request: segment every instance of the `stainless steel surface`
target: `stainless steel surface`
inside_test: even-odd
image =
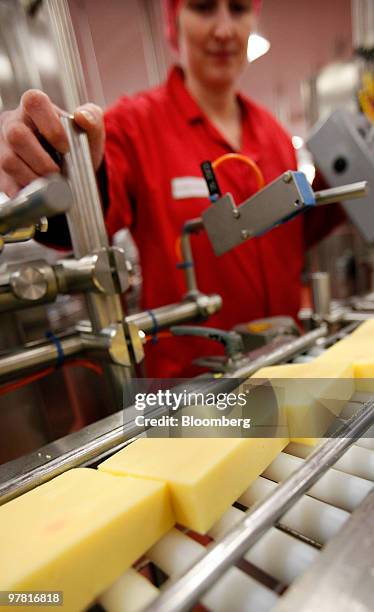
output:
[[[126,431],[123,425],[123,412],[121,411],[62,439],[50,444],[29,455],[0,466],[0,505],[69,469],[83,464],[91,459],[97,458],[101,454],[110,449],[114,449],[118,444],[124,444]]]
[[[281,599],[273,612],[330,612],[334,610],[341,612],[372,612],[374,597],[374,531],[372,522],[374,514],[374,492],[371,492],[363,502],[353,513],[341,532],[326,546],[319,558],[318,562],[296,581]]]
[[[48,288],[48,282],[43,272],[34,265],[28,265],[22,267],[11,275],[10,284],[14,294],[17,298],[31,302],[39,300],[46,296]]]
[[[128,316],[125,319],[127,323],[135,324],[138,328],[146,333],[156,332],[176,324],[199,319],[210,315],[220,310],[222,303],[222,299],[217,295],[206,296],[200,293],[195,300],[188,299],[178,303],[169,305],[151,310],[152,315],[147,311]]]
[[[36,369],[52,365],[56,365],[59,357],[56,345],[53,341],[47,341],[35,347],[22,350],[13,351],[11,354],[0,357],[0,380],[3,382],[12,377],[25,375]],[[81,352],[84,348],[84,344],[78,333],[69,337],[60,339],[61,349],[65,357],[71,357]]]
[[[370,49],[374,48],[374,4],[373,0],[352,0],[352,23],[353,45],[355,49],[361,48]]]
[[[66,469],[77,467],[85,462],[93,460],[118,445],[123,444],[148,429],[135,425],[134,416],[138,413],[133,406],[128,406],[125,411],[113,416],[113,420],[105,419],[95,424],[96,438],[87,440],[87,432],[92,431],[92,426],[87,427],[76,433],[69,436],[50,445],[51,450],[46,453],[52,456],[53,461],[37,461],[37,465],[27,471],[29,457],[19,459],[16,464],[0,466],[0,503],[4,503],[10,499],[54,477]],[[244,378],[264,364],[269,363],[274,363],[275,358],[281,359],[286,351],[289,357],[304,349],[327,332],[323,327],[318,336],[317,329],[303,338],[308,337],[308,343],[302,344],[292,341],[289,350],[284,346],[272,351],[268,356],[264,355],[260,358],[252,362],[246,370],[242,370]],[[194,392],[205,391],[209,386],[209,392],[231,391],[239,385],[238,376],[234,379],[224,376],[213,381],[204,378],[190,379]],[[167,411],[167,407],[161,407],[152,412],[152,417],[160,416]],[[113,425],[118,418],[123,418],[122,426]],[[16,366],[13,360],[12,364],[13,370]],[[8,475],[11,468],[11,477]]]
[[[364,239],[369,243],[374,241],[374,217],[373,213],[374,199],[373,183],[374,169],[373,153],[366,140],[357,122],[357,118],[354,114],[342,109],[335,111],[325,120],[315,126],[308,140],[308,147],[312,153],[318,166],[329,185],[335,187],[362,180],[368,181],[370,191],[368,195],[359,202],[343,201],[343,206],[352,221],[361,233]]]
[[[99,334],[81,334],[82,341],[84,349],[89,351],[90,356],[95,357],[108,362],[110,361],[114,364],[125,366],[127,365],[127,360],[128,350],[127,345],[124,345],[123,325],[114,323],[107,327],[102,329]]]
[[[330,314],[331,307],[330,278],[328,272],[316,272],[311,275],[312,297],[314,314],[317,319],[321,320]]]
[[[344,322],[363,322],[374,317],[374,311],[373,313],[367,312],[363,312],[349,311],[344,313],[343,318]]]
[[[312,331],[296,339],[293,339],[286,343],[282,342],[280,346],[275,343],[275,348],[271,351],[271,342],[265,349],[261,349],[261,355],[256,359],[252,360],[244,359],[240,366],[224,375],[225,378],[230,378],[232,377],[241,379],[252,375],[261,368],[284,362],[288,360],[295,355],[304,351],[311,347],[319,339],[327,336],[327,326],[324,324]]]
[[[74,199],[73,205],[67,217],[75,256],[80,258],[99,251],[103,248],[107,249],[109,245],[99,196],[89,148],[87,136],[76,126],[70,117],[62,117],[62,121],[68,137],[70,150],[65,157],[67,174],[72,188]],[[122,334],[123,357],[121,362],[128,367],[122,369],[117,366],[107,366],[106,377],[108,391],[117,407],[121,405],[123,386],[129,375],[128,370],[131,366],[131,359],[128,350],[123,325],[123,315],[120,297],[116,295],[114,281],[108,277],[107,282],[111,289],[112,295],[101,295],[93,293],[86,293],[86,302],[94,334],[99,334],[102,329],[115,325],[118,327],[118,334]]]
[[[202,216],[203,222],[216,255],[220,255],[241,244],[245,240],[260,234],[270,229],[275,225],[285,220],[304,208],[315,203],[313,192],[303,173],[289,172],[278,178],[253,196],[237,207],[231,195],[227,194],[203,211]]]
[[[72,23],[67,0],[45,0],[52,31],[52,38],[55,44],[61,75],[61,85],[63,92],[65,108],[68,112],[73,113],[78,106],[88,101],[87,89],[85,83],[79,52]]]
[[[169,587],[145,610],[149,612],[180,612],[189,610],[229,567],[241,558],[269,527],[273,526],[301,495],[307,491],[344,453],[354,441],[360,437],[374,422],[374,399],[370,401],[338,431],[339,437],[334,437],[327,440],[312,453],[301,467],[278,486],[276,490],[259,505],[247,513],[245,519],[227,534],[219,543],[215,545],[189,570],[180,578],[171,582]]]
[[[68,183],[65,179],[58,175],[51,175],[50,177],[37,179],[19,192],[16,197],[1,204],[0,211],[0,233],[3,234],[36,223],[44,216],[51,217],[67,211],[72,203],[72,193]]]
[[[66,169],[73,193],[74,200],[72,208],[67,218],[75,257],[81,258],[108,247],[108,239],[87,137],[85,133],[78,129],[71,117],[65,116],[61,118],[69,143],[69,151],[65,158]],[[65,101],[65,110],[71,113],[81,104],[87,101],[87,94],[77,44],[71,19],[67,0],[47,0],[47,6],[58,58]],[[93,329],[95,333],[114,324],[120,326],[123,337],[123,345],[126,353],[122,358],[127,367],[107,366],[105,371],[109,397],[117,408],[121,402],[123,386],[130,373],[131,362],[123,327],[123,313],[119,295],[106,296],[89,293],[86,297],[87,306]]]
[[[314,193],[318,205],[322,205],[345,201],[348,200],[363,198],[370,194],[367,180],[354,183],[335,187]]]
[[[73,293],[87,291],[94,291],[108,295],[115,295],[115,288],[113,280],[113,274],[110,259],[110,249],[103,249],[96,253],[83,257],[79,260],[71,259],[65,259],[58,261],[55,266],[55,270],[59,286],[59,291],[63,293]],[[121,269],[121,281],[122,287],[129,287],[128,273]]]
[[[181,238],[181,250],[183,259],[184,271],[186,280],[187,290],[187,294],[195,294],[198,290],[196,277],[195,270],[195,266],[192,254],[191,242],[190,233],[186,232],[183,232]]]

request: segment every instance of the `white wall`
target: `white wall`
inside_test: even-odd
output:
[[[292,133],[303,133],[305,128],[303,100],[301,94],[301,82],[338,57],[351,57],[351,23],[350,0],[264,0],[259,29],[272,43],[271,51],[247,68],[241,80],[243,91],[270,108]],[[148,87],[151,80],[149,66],[149,40],[145,39],[144,18],[144,6],[159,5],[162,0],[70,0],[73,7],[80,7],[77,24],[84,18],[88,20],[103,90],[105,104],[110,104],[122,93],[130,94]],[[100,99],[100,91],[91,84],[93,96]],[[155,24],[154,30],[159,39],[163,28]],[[164,41],[157,40],[155,45],[165,49]],[[169,62],[171,55],[166,51]]]

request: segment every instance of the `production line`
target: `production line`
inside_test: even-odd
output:
[[[221,612],[294,612],[371,610],[373,601],[374,499],[374,294],[331,301],[328,274],[316,273],[312,280],[313,307],[303,313],[304,334],[289,317],[277,317],[240,325],[229,331],[197,325],[222,308],[221,296],[201,293],[194,273],[200,262],[191,247],[191,234],[205,231],[217,256],[313,208],[346,201],[349,214],[372,243],[371,197],[367,182],[372,172],[370,156],[346,116],[337,115],[311,139],[311,147],[324,166],[325,135],[337,145],[326,162],[326,170],[341,156],[339,147],[343,141],[349,172],[326,173],[331,188],[315,192],[302,172],[288,171],[269,184],[243,202],[235,202],[230,194],[222,194],[215,175],[216,162],[202,164],[211,203],[200,217],[189,220],[182,229],[180,266],[186,282],[183,301],[129,315],[124,312],[121,297],[132,287],[134,270],[122,250],[109,244],[86,136],[67,113],[61,120],[71,145],[60,175],[39,179],[0,207],[0,259],[10,243],[25,242],[49,227],[47,218],[66,212],[73,248],[73,257],[3,264],[0,276],[0,313],[9,314],[54,304],[61,296],[82,295],[87,317],[74,326],[0,353],[0,380],[3,392],[12,391],[20,378],[37,376],[43,368],[58,369],[82,359],[101,369],[105,397],[116,411],[0,466],[0,608],[55,605],[69,611],[85,610],[115,612],[206,610]],[[197,432],[181,426],[183,415],[217,416],[209,406],[199,406],[198,412],[183,403],[173,412],[159,402],[146,410],[142,421],[133,397],[145,388],[137,375],[144,358],[144,342],[157,331],[218,341],[225,348],[223,357],[200,357],[208,372],[170,389],[175,393],[223,394],[249,392],[250,402],[221,413],[239,424],[239,436],[223,437],[218,425]],[[47,0],[46,5],[59,56],[66,109],[72,113],[84,94],[78,51],[66,1]],[[18,592],[41,593],[45,599],[13,599]],[[245,431],[243,416],[252,419],[251,430]],[[328,133],[337,124],[344,138]],[[363,159],[354,166],[358,149]]]

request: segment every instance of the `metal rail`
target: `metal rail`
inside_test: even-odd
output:
[[[149,428],[137,426],[134,421],[134,417],[137,412],[134,406],[129,406],[123,413],[119,412],[99,422],[84,428],[80,431],[55,442],[41,449],[42,460],[35,458],[35,453],[25,458],[21,458],[0,467],[0,505],[49,480],[67,470],[95,460],[103,454],[138,436]],[[243,380],[227,376],[213,380],[200,377],[190,380],[191,391],[208,393],[230,392],[240,384]],[[265,363],[269,365],[278,361],[286,354],[288,359],[305,348],[305,340],[303,346],[297,341],[291,341],[288,345],[278,348],[257,360],[251,362],[253,372]],[[168,413],[168,407],[157,407],[147,416],[156,418]],[[310,343],[320,336],[322,332],[318,335],[316,330],[304,336]],[[69,444],[70,439],[74,442]]]
[[[362,436],[365,432],[374,422],[374,398],[364,405],[362,409],[340,428],[338,432],[315,450],[299,469],[282,483],[263,502],[247,513],[243,521],[233,529],[189,570],[180,578],[172,581],[170,585],[144,612],[181,612],[189,610],[226,570],[242,557],[258,540],[268,528],[274,525],[302,494],[309,490],[312,485],[338,460],[355,440]]]
[[[240,379],[244,379],[253,374],[261,368],[284,362],[288,360],[296,354],[306,351],[309,348],[318,340],[326,336],[328,331],[327,326],[323,323],[320,327],[293,340],[276,348],[272,352],[265,353],[256,359],[250,361],[248,360],[238,364],[238,368],[223,375],[226,378],[234,377]]]

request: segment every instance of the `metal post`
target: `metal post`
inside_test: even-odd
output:
[[[75,257],[80,258],[108,246],[108,238],[106,233],[104,219],[87,137],[74,123],[71,117],[65,116],[62,121],[68,137],[70,150],[66,157],[66,168],[74,196],[74,203],[67,216]],[[87,101],[87,95],[77,42],[72,24],[67,0],[46,0],[47,7],[58,57],[66,110],[72,113],[78,106]],[[121,326],[123,337],[124,362],[129,366],[131,365],[123,325],[123,314],[119,295],[110,296],[87,294],[87,305],[94,332],[99,333],[102,329],[111,325]],[[130,373],[129,369],[116,366],[105,366],[108,387],[114,394],[117,408],[121,401],[124,382]]]
[[[315,318],[319,321],[321,320],[330,314],[331,306],[330,281],[329,273],[325,272],[316,272],[311,275],[313,307]]]

